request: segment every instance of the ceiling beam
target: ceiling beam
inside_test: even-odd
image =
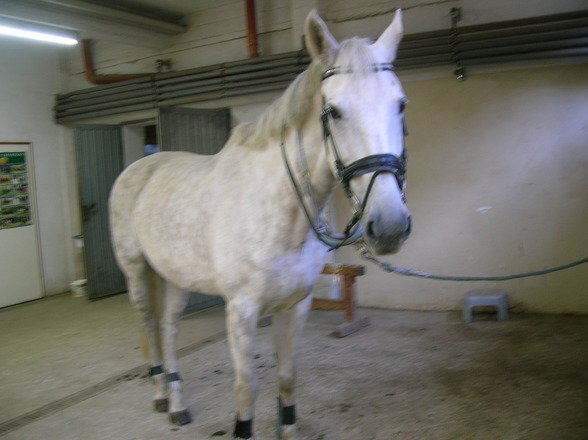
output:
[[[44,0],[3,0],[0,10],[0,17],[6,17],[18,20],[66,29],[77,32],[81,39],[87,38],[122,43],[142,47],[161,49],[169,45],[170,34],[169,29],[165,31],[145,25],[152,19],[147,19],[143,24],[133,23],[107,18],[104,14],[100,16],[57,5]]]
[[[119,9],[79,0],[28,0],[34,3],[58,7],[67,10],[91,16],[91,17],[105,19],[110,21],[114,21],[128,25],[142,27],[162,33],[170,35],[176,35],[182,33],[186,30],[185,26],[174,22],[152,18],[139,12],[135,13],[124,11]]]

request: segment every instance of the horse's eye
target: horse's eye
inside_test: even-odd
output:
[[[404,111],[407,103],[408,103],[408,99],[404,98],[402,98],[399,102],[399,112],[401,115]]]
[[[336,107],[332,105],[329,105],[329,113],[331,117],[335,120],[338,120],[342,118],[342,114],[340,110]]]

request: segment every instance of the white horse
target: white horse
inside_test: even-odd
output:
[[[392,23],[376,42],[355,38],[338,43],[314,10],[306,19],[306,42],[313,62],[255,124],[237,126],[223,150],[213,157],[183,152],[158,153],[138,161],[122,173],[115,184],[110,197],[111,232],[116,258],[126,277],[131,302],[138,311],[150,350],[151,374],[156,384],[155,408],[159,411],[169,411],[172,423],[185,424],[192,420],[183,401],[175,351],[180,315],[187,302],[188,290],[222,295],[226,302],[228,335],[234,368],[237,415],[234,439],[250,439],[258,384],[253,363],[257,319],[270,313],[274,318],[279,395],[279,436],[289,440],[296,438],[294,382],[295,341],[302,329],[311,304],[310,291],[322,270],[328,249],[360,239],[376,254],[396,252],[410,233],[410,216],[404,201],[404,136],[403,111],[405,96],[390,63],[394,60],[402,32],[401,14],[398,10]],[[355,205],[356,212],[343,237],[327,234],[319,214],[340,182]]]

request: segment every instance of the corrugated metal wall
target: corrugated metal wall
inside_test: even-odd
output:
[[[220,151],[228,139],[231,127],[230,114],[228,109],[213,110],[166,107],[159,110],[159,143],[163,151],[190,151],[195,153],[211,155]]]
[[[84,239],[85,246],[84,251],[88,283],[87,290],[89,299],[94,299],[126,291],[124,276],[117,266],[109,239],[108,200],[110,190],[116,178],[123,169],[123,158],[120,128],[115,126],[80,126],[75,129],[76,152],[82,214]]]

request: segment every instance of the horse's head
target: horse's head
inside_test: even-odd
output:
[[[316,12],[311,12],[306,21],[306,43],[313,60],[324,66],[321,88],[323,100],[322,118],[326,142],[330,145],[328,153],[335,175],[342,183],[348,196],[354,201],[357,214],[363,224],[363,239],[374,253],[380,254],[397,252],[410,233],[411,225],[410,214],[404,202],[405,164],[404,138],[405,133],[403,112],[406,98],[392,66],[402,34],[402,19],[400,10],[395,13],[394,20],[375,43],[357,38],[338,43]]]

